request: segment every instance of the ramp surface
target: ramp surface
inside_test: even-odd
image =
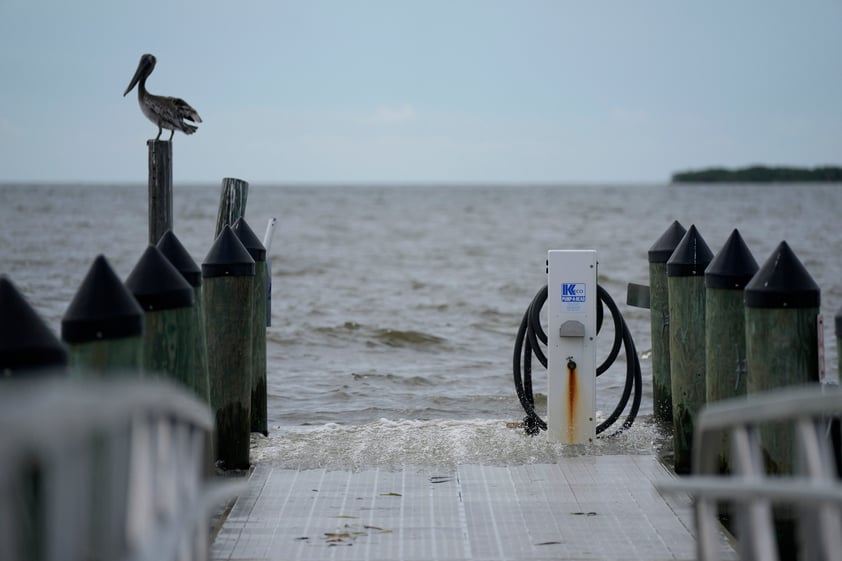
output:
[[[672,477],[652,455],[636,456],[588,456],[564,458],[555,464],[504,466],[462,465],[455,468],[428,468],[407,466],[400,470],[374,469],[355,471],[282,469],[258,464],[251,477],[248,492],[238,499],[212,546],[211,559],[262,560],[505,560],[690,560],[696,558],[689,498],[661,497],[652,481]],[[722,546],[730,558],[736,558],[723,536]]]

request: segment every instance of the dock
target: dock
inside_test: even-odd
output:
[[[327,469],[293,469],[256,464],[246,491],[235,502],[211,546],[211,559],[218,560],[410,560],[648,560],[696,560],[693,516],[690,499],[685,495],[661,495],[653,484],[674,477],[654,455],[591,455],[560,458],[555,464],[497,465],[460,465],[453,467],[370,468],[355,470]],[[728,538],[722,535],[722,559],[737,559]]]

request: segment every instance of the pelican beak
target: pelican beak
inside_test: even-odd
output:
[[[123,95],[127,95],[141,79],[146,77],[151,73],[154,68],[155,62],[155,58],[151,55],[143,55],[140,61],[135,73]]]

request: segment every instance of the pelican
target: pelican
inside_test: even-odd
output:
[[[158,134],[156,140],[160,139],[163,128],[169,129],[171,133],[169,140],[171,141],[175,130],[179,130],[188,135],[193,133],[198,129],[194,125],[188,124],[185,120],[197,123],[203,122],[197,112],[186,102],[180,98],[154,95],[149,93],[145,88],[146,80],[155,68],[156,58],[150,54],[143,54],[133,77],[124,93],[125,97],[139,82],[138,91],[138,101],[143,114],[150,120],[158,126]]]

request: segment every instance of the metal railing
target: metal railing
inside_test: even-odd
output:
[[[116,380],[76,381],[54,379],[34,382],[7,380],[0,387],[0,560],[70,561],[121,560],[195,560],[207,558],[209,542],[209,510],[237,492],[231,484],[210,483],[208,476],[211,464],[209,446],[212,423],[210,411],[203,403],[171,384],[161,381]]]
[[[774,561],[780,559],[780,548],[776,535],[773,506],[789,505],[793,512],[800,559],[819,560],[842,560],[842,483],[838,479],[829,427],[831,418],[842,414],[842,391],[836,388],[824,388],[818,386],[789,388],[751,397],[720,402],[704,407],[695,428],[692,475],[658,483],[656,487],[665,492],[687,491],[694,499],[699,561],[720,560],[721,545],[718,507],[722,504],[732,505],[740,559]],[[793,474],[768,474],[765,467],[759,427],[773,425],[778,430],[785,430],[784,423],[794,429],[793,445],[795,458]],[[730,444],[731,475],[719,475],[719,453],[723,433],[727,433]]]

